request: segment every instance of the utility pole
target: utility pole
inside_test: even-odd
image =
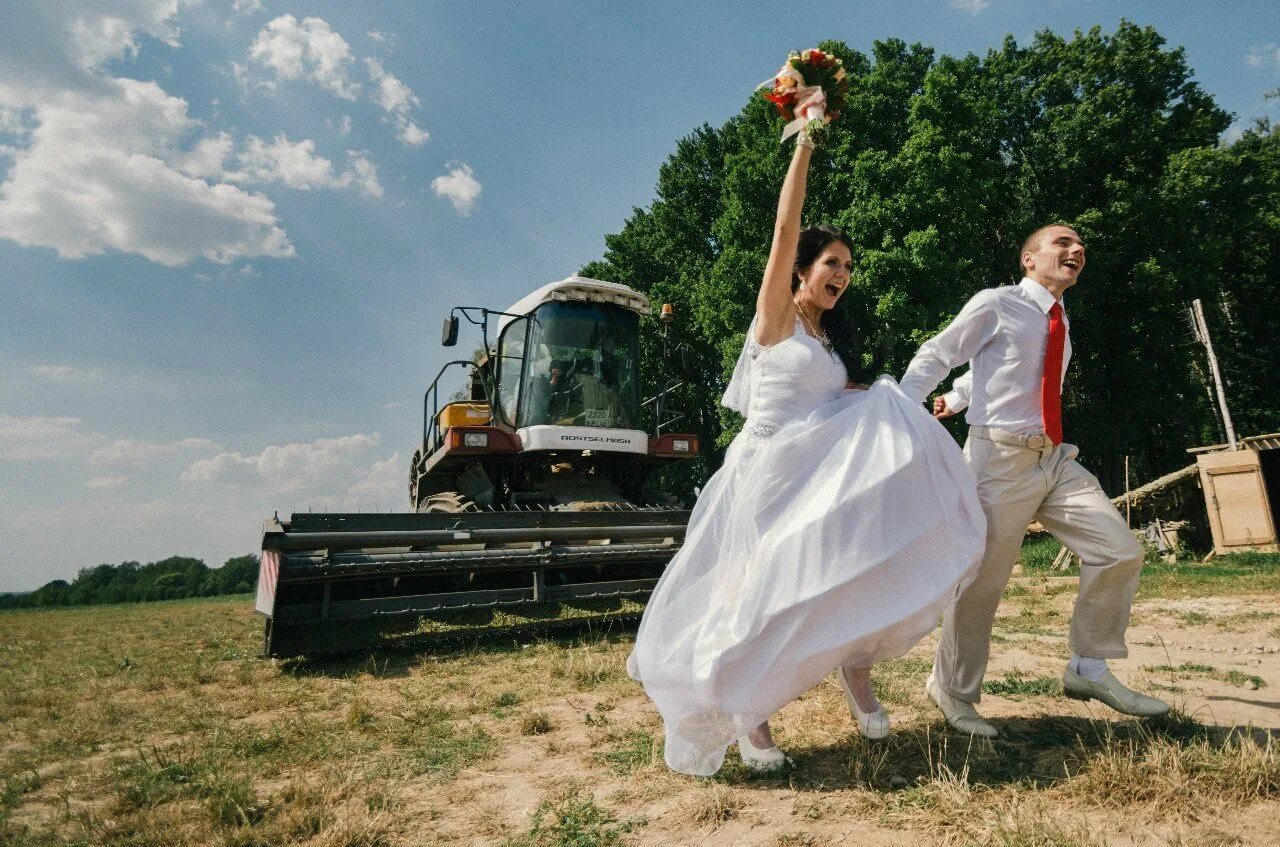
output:
[[[1217,358],[1214,352],[1210,335],[1204,315],[1201,300],[1197,299],[1193,301],[1191,312],[1193,327],[1197,341],[1203,344],[1206,350],[1216,394],[1230,449],[1234,451],[1237,447],[1237,440],[1227,404],[1224,387]]]
[[[1132,527],[1131,518],[1130,461],[1130,457],[1126,454],[1124,458],[1125,494],[1126,514],[1126,523],[1128,527]]]

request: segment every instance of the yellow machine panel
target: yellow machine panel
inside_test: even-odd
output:
[[[439,425],[442,430],[454,427],[488,425],[492,419],[491,409],[488,403],[458,402],[445,406],[439,414]]]

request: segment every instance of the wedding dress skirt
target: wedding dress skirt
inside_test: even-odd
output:
[[[985,521],[977,497],[975,480],[954,440],[920,405],[909,400],[890,377],[883,377],[867,390],[844,390],[845,371],[840,362],[802,331],[767,349],[751,342],[753,328],[724,402],[747,412],[747,424],[728,449],[723,466],[708,482],[694,507],[682,548],[668,566],[649,601],[627,669],[655,702],[666,724],[665,760],[674,771],[705,776],[717,771],[733,738],[760,724],[840,665],[866,666],[881,659],[903,655],[935,627],[944,607],[976,568],[984,549]]]

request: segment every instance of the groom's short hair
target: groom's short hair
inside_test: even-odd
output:
[[[1042,226],[1035,230],[1027,236],[1018,252],[1016,261],[1020,272],[1025,272],[1025,268],[1022,261],[1023,254],[1029,251],[1033,251],[1039,247],[1039,242],[1047,231],[1055,227],[1062,227],[1074,230],[1075,229],[1071,224],[1060,221],[1056,221]]]

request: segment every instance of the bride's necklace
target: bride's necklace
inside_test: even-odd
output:
[[[806,315],[801,307],[797,305],[797,310],[806,329],[809,335],[821,344],[829,354],[833,348],[832,342],[825,331],[820,333],[815,328]]]

